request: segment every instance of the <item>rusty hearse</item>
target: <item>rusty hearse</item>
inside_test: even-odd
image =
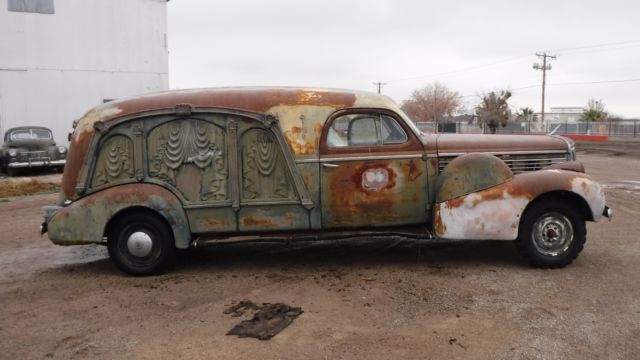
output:
[[[576,159],[572,141],[552,135],[488,135],[422,134],[390,98],[373,93],[325,89],[297,88],[217,88],[163,92],[110,102],[90,110],[74,127],[58,205],[45,207],[43,230],[56,245],[105,244],[113,261],[124,272],[142,276],[162,271],[177,249],[206,245],[260,240],[289,241],[392,235],[418,238],[511,240],[534,267],[561,268],[577,258],[586,240],[585,222],[612,216],[600,186],[589,177]]]

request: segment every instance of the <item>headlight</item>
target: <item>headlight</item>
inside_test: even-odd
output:
[[[8,153],[10,157],[15,157],[17,154],[17,150],[15,149],[9,149]]]
[[[66,153],[67,149],[63,146],[58,146],[57,149],[58,153],[62,154]]]

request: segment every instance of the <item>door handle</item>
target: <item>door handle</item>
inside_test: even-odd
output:
[[[341,165],[330,163],[322,163],[322,166],[325,167],[332,168],[336,168],[340,166]]]

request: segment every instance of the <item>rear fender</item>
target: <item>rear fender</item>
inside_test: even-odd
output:
[[[122,211],[130,208],[139,207],[148,209],[157,213],[164,218],[172,229],[177,248],[187,248],[191,240],[191,234],[187,218],[181,203],[177,197],[168,190],[160,186],[151,184],[126,184],[93,193],[57,210],[50,218],[47,223],[48,237],[55,243],[61,245],[70,245],[92,243],[103,243],[106,227],[113,216]]]
[[[585,220],[598,221],[602,216],[605,206],[605,199],[601,186],[588,176],[579,172],[555,169],[543,170],[515,175],[511,180],[492,187],[465,195],[436,203],[434,207],[434,216],[433,223],[436,236],[448,239],[479,239],[512,240],[517,239],[520,220],[527,206],[541,196],[553,192],[568,192],[578,195],[588,206],[591,216],[585,216]]]

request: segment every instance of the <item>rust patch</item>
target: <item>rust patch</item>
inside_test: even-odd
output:
[[[447,201],[448,206],[451,208],[457,208],[461,206],[464,202],[467,196],[464,196],[456,198]]]
[[[227,225],[226,221],[216,218],[206,218],[202,219],[203,224],[207,227],[226,227]]]
[[[276,225],[271,219],[267,218],[255,218],[251,216],[248,216],[243,218],[243,225],[249,227],[254,226],[275,227]]]
[[[414,160],[408,162],[408,172],[407,177],[410,182],[412,182],[419,178],[423,173],[416,164],[420,161]]]
[[[90,142],[93,133],[84,131],[74,136],[72,141],[70,144],[61,184],[62,190],[66,199],[77,199],[78,197],[75,189],[78,183],[80,174],[80,170],[85,160]]]
[[[322,128],[322,124],[318,123],[314,125],[313,134],[309,135],[306,131],[299,127],[295,126],[284,132],[285,139],[290,148],[295,155],[308,155],[315,154],[319,147],[320,136]]]
[[[103,119],[107,121],[115,118],[152,110],[171,109],[177,104],[189,104],[194,107],[215,107],[244,110],[263,113],[276,106],[283,105],[292,105],[326,106],[338,109],[352,107],[356,100],[356,95],[352,93],[339,91],[292,88],[216,88],[212,89],[186,90],[171,91],[153,94],[133,98],[114,101],[102,106],[109,107],[117,107],[122,111],[116,116],[110,116]]]
[[[440,215],[440,205],[436,205],[435,207],[434,216],[434,229],[436,233],[437,234],[441,235],[445,233],[446,231],[446,227],[442,221],[442,219]]]
[[[368,195],[373,195],[373,190],[379,191],[389,189],[393,189],[396,185],[396,178],[397,176],[394,170],[386,163],[373,163],[369,164],[364,164],[355,171],[351,178],[356,189]],[[386,183],[378,188],[368,188],[363,185],[369,183],[366,176],[370,174],[375,174],[376,171],[385,171],[387,175]]]

